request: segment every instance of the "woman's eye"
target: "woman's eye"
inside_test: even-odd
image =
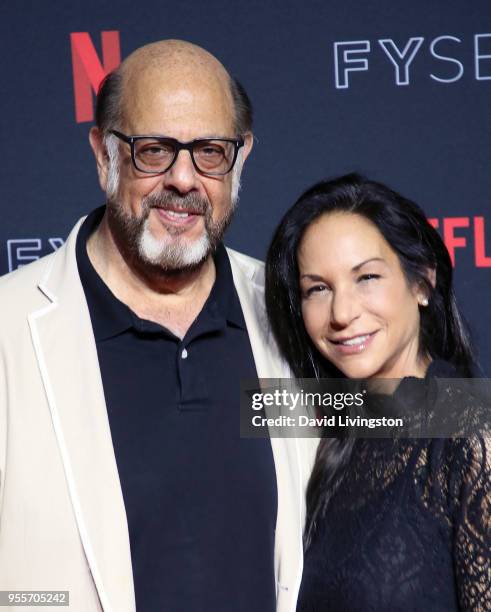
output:
[[[379,274],[362,274],[358,279],[358,281],[369,281],[381,278]]]
[[[318,285],[310,287],[304,291],[304,296],[309,297],[313,295],[322,293],[328,289],[325,285]]]

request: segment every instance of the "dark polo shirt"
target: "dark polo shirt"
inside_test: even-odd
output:
[[[114,296],[93,268],[87,255],[86,242],[102,218],[104,207],[92,212],[82,225],[77,241],[77,262],[92,321],[113,442],[125,504],[129,530],[137,609],[141,612],[270,612],[275,611],[274,557],[274,537],[277,509],[276,479],[270,440],[240,439],[239,428],[239,380],[257,377],[248,335],[225,248],[221,244],[215,256],[216,279],[207,302],[182,340],[160,325],[140,318]]]

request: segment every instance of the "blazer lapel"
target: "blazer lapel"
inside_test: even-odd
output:
[[[257,372],[259,378],[289,378],[291,375],[288,367],[280,355],[270,329],[264,305],[264,280],[261,267],[250,259],[230,249],[227,249],[231,265],[234,282],[241,305],[250,339]]]
[[[277,584],[277,612],[294,612],[303,569],[303,551],[302,534],[305,512],[304,491],[305,485],[303,477],[302,458],[299,441],[295,438],[270,437],[277,479],[278,501],[278,508],[275,543],[275,572]],[[262,269],[240,254],[228,249],[234,281],[243,312],[254,356],[258,378],[291,378],[291,372],[280,355],[270,329],[264,305],[264,281],[262,277]]]
[[[76,238],[82,219],[70,234],[66,244],[53,255],[49,267],[38,287],[47,299],[46,305],[30,314],[29,321],[34,347],[45,389],[80,537],[99,597],[104,612],[135,612],[134,592],[128,529],[124,504],[111,437],[97,355],[88,309],[78,273],[75,252]]]

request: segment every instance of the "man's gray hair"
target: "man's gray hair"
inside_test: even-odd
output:
[[[120,169],[119,158],[119,141],[116,136],[108,132],[105,132],[103,138],[104,144],[106,148],[108,159],[107,179],[105,191],[108,199],[114,198],[116,196],[119,186]]]

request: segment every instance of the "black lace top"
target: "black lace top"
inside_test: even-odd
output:
[[[449,612],[461,610],[478,612],[491,610],[491,441],[487,434],[468,438],[395,440],[389,439],[356,440],[344,480],[329,502],[324,517],[319,521],[311,546],[306,552],[303,577],[297,611],[303,612]]]

